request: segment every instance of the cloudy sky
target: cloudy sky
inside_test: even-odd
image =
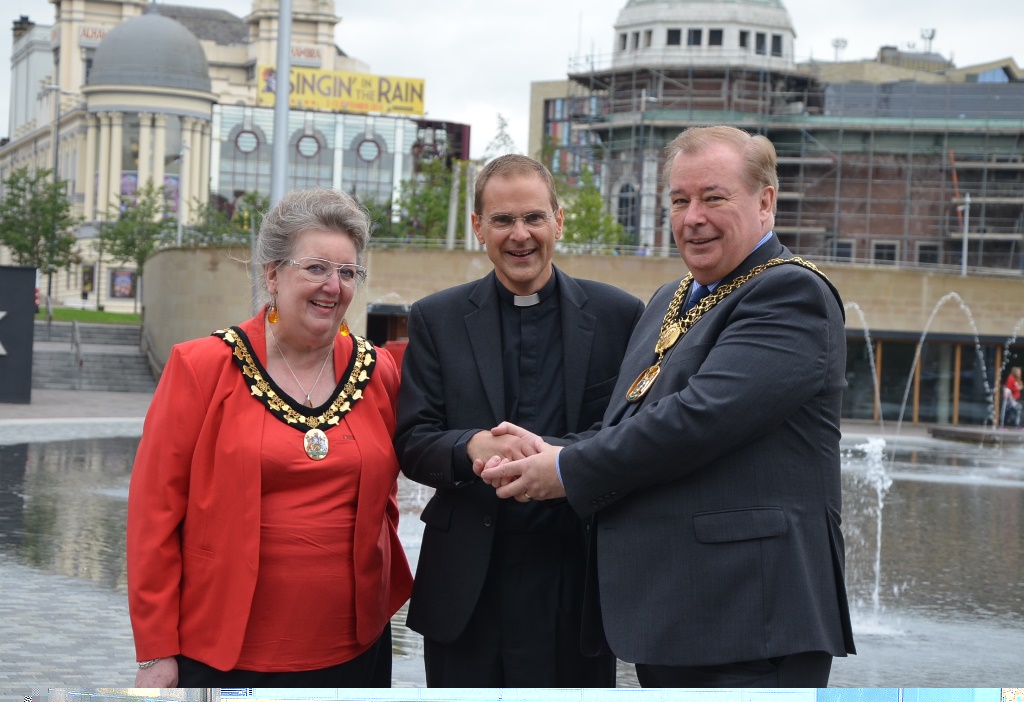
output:
[[[336,31],[337,44],[349,55],[367,62],[374,73],[425,79],[427,117],[469,123],[472,127],[472,155],[480,157],[495,134],[498,113],[509,120],[509,131],[520,151],[527,147],[529,82],[564,78],[570,57],[589,54],[608,55],[612,48],[615,21],[626,0],[517,0],[501,4],[474,0],[374,0],[355,2],[336,0],[336,12],[343,18]],[[797,34],[796,59],[833,60],[832,40],[840,36],[848,41],[842,59],[873,58],[882,44],[924,50],[921,29],[936,29],[932,50],[951,58],[960,66],[1008,57],[1024,62],[1024,3],[1019,0],[784,0]],[[41,25],[53,22],[53,6],[46,0],[2,0],[0,15],[0,54],[9,61],[0,75],[0,95],[9,95],[11,24],[22,13]],[[179,0],[175,4],[218,7],[243,17],[251,8],[251,0]],[[0,118],[0,135],[8,134],[8,106],[5,100]]]

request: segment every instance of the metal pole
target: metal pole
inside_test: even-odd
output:
[[[277,55],[273,138],[271,172],[270,207],[275,206],[283,197],[287,188],[288,164],[288,128],[290,89],[290,45],[292,21],[292,0],[280,0],[277,39]]]
[[[961,276],[967,276],[968,240],[970,209],[971,199],[969,193],[965,193],[963,204],[960,208],[963,214],[962,254],[961,267]]]
[[[49,85],[45,88],[53,93],[54,107],[54,124],[52,149],[53,153],[53,183],[55,187],[54,191],[56,194],[56,186],[58,182],[59,153],[58,149],[60,126],[60,102],[61,88],[56,85]],[[46,250],[47,256],[47,315],[48,325],[52,318],[51,305],[53,265],[52,259],[54,242],[56,238],[56,216],[54,216],[51,227],[48,233],[48,238]]]
[[[258,234],[256,227],[256,214],[254,206],[249,212],[250,228],[250,249],[251,303],[253,316],[259,311],[259,281],[258,277],[261,272],[258,265],[255,262],[257,238]]]

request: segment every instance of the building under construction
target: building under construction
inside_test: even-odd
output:
[[[959,266],[964,262],[973,268],[1024,269],[1024,80],[1012,58],[963,69],[929,50],[911,53],[884,46],[873,61],[797,63],[793,58],[793,27],[781,0],[629,0],[619,15],[612,54],[575,60],[565,82],[535,84],[531,146],[536,152],[547,141],[553,169],[574,175],[586,166],[597,172],[610,209],[638,244],[666,254],[672,249],[667,190],[661,180],[664,146],[683,129],[695,125],[728,124],[767,136],[778,150],[780,186],[775,232],[794,253],[821,260]]]

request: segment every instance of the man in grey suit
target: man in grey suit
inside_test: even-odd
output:
[[[777,186],[775,149],[768,140],[728,126],[688,129],[668,145],[667,165],[673,236],[691,275],[665,285],[654,295],[633,335],[601,431],[566,448],[551,445],[514,426],[498,427],[495,435],[519,435],[531,456],[514,462],[496,458],[474,466],[501,496],[522,501],[566,497],[579,516],[593,516],[597,574],[588,576],[588,606],[598,607],[604,624],[588,633],[587,646],[606,644],[621,659],[634,662],[642,686],[745,686],[826,687],[833,657],[855,652],[844,582],[844,543],[840,528],[840,411],[846,358],[843,307],[836,289],[812,266],[792,256],[773,233]]]
[[[411,479],[437,489],[421,515],[425,528],[406,625],[424,635],[426,679],[430,687],[610,687],[616,682],[612,655],[582,656],[580,640],[586,549],[584,526],[568,504],[523,504],[502,500],[472,472],[473,459],[512,454],[519,441],[513,436],[495,437],[489,430],[505,419],[551,439],[598,425],[609,401],[628,340],[644,309],[640,300],[606,284],[570,278],[552,265],[552,256],[564,222],[551,175],[540,162],[514,154],[493,160],[481,172],[476,183],[473,226],[495,269],[482,279],[428,296],[414,304],[409,314],[409,343],[404,356],[395,444],[403,473]]]

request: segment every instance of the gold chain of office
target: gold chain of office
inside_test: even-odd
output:
[[[681,281],[668,307],[655,348],[657,359],[653,365],[642,372],[630,387],[626,395],[627,402],[634,403],[644,397],[660,373],[660,366],[664,356],[697,321],[726,297],[752,278],[768,269],[781,264],[790,263],[806,267],[824,278],[824,274],[813,264],[797,256],[789,259],[775,258],[754,267],[746,274],[737,278],[726,285],[722,285],[702,299],[680,318],[679,311],[689,294],[693,278],[689,272]]]
[[[350,361],[351,368],[343,388],[323,413],[318,414],[298,412],[287,400],[276,393],[261,372],[246,341],[244,333],[237,327],[213,332],[232,348],[235,362],[240,368],[252,395],[261,402],[279,419],[301,431],[305,426],[315,430],[322,425],[331,426],[337,425],[340,421],[363,396],[363,392],[371,378],[376,357],[374,348],[366,339],[353,335],[353,356]]]

